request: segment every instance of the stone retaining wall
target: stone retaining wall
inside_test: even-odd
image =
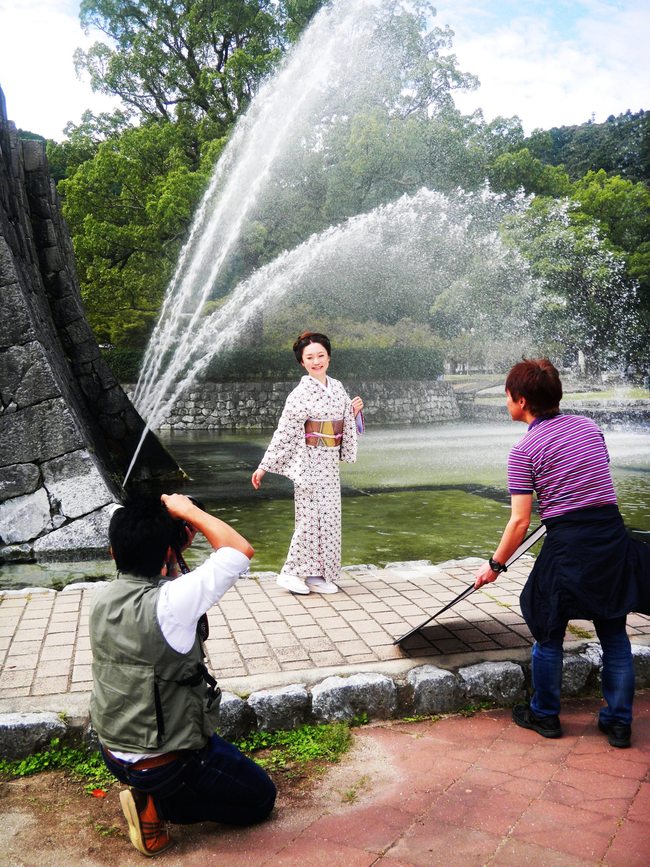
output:
[[[54,181],[50,178],[43,140],[22,140],[7,116],[3,93],[0,88],[0,353],[0,560],[62,559],[104,553],[111,504],[121,496],[118,481],[122,478],[145,426],[105,362],[84,314],[70,237],[62,215]],[[178,477],[178,466],[152,435],[148,436],[136,473],[143,479],[155,475]]]
[[[581,415],[591,418],[600,425],[611,427],[622,426],[630,426],[647,427],[650,423],[650,400],[644,399],[622,399],[614,401],[584,401],[578,400],[568,401],[562,401],[561,408],[563,412],[572,414]],[[466,401],[461,404],[461,414],[463,418],[469,418],[486,422],[509,418],[504,399],[502,403],[486,404],[474,403]]]
[[[173,410],[160,425],[160,430],[269,429],[275,427],[287,396],[297,383],[290,382],[200,383],[178,400]],[[365,404],[365,416],[368,422],[387,424],[427,423],[457,419],[460,415],[455,394],[450,384],[442,381],[407,381],[368,382],[361,381],[344,383],[349,395],[361,394]]]
[[[457,712],[469,706],[491,705],[508,707],[523,699],[531,688],[529,665],[506,660],[473,664],[453,671],[430,664],[414,665],[402,679],[371,672],[329,677],[309,688],[303,682],[256,691],[245,697],[226,692],[222,695],[219,732],[230,740],[238,739],[254,731],[290,730],[306,723],[324,723],[425,716]],[[96,737],[87,718],[63,722],[58,714],[50,712],[0,714],[0,757],[11,760],[22,758],[46,747],[52,737],[83,737],[92,745],[97,746]],[[591,642],[573,652],[565,653],[563,664],[562,695],[569,696],[591,695],[598,686],[602,668],[602,651],[599,644]],[[637,689],[650,687],[650,646],[632,645]]]

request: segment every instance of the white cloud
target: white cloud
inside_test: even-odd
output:
[[[584,123],[593,114],[599,123],[612,114],[649,108],[650,57],[643,34],[650,34],[650,5],[637,1],[568,3],[557,0],[536,7],[531,15],[532,3],[515,7],[511,4],[476,0],[472,3],[459,0],[451,5],[438,7],[437,24],[449,23],[455,31],[454,48],[461,69],[478,75],[482,85],[476,93],[459,95],[457,102],[463,112],[482,107],[487,120],[499,115],[520,117],[527,132],[537,128]]]
[[[650,4],[643,0],[514,0],[432,0],[439,10],[435,24],[450,24],[456,33],[453,45],[461,70],[477,74],[482,83],[478,92],[458,95],[458,106],[465,112],[481,107],[487,117],[520,115],[527,133],[534,128],[583,123],[593,114],[598,122],[627,110],[650,109],[650,52],[647,47],[650,30]],[[0,0],[0,84],[4,89],[10,118],[20,127],[60,140],[66,122],[78,122],[86,107],[97,113],[119,106],[119,102],[92,92],[87,82],[76,79],[72,57],[76,47],[87,48],[95,39],[84,34],[78,21],[79,0]]]
[[[2,45],[0,53],[0,84],[5,94],[8,116],[18,127],[58,140],[63,138],[63,128],[69,120],[78,123],[85,108],[90,108],[96,113],[112,109],[118,105],[117,101],[92,92],[88,82],[78,80],[74,69],[73,56],[76,47],[88,48],[96,39],[83,33],[78,18],[79,0],[0,0],[0,31],[2,35]]]

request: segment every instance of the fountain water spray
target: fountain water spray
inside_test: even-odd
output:
[[[524,200],[507,201],[501,196],[489,193],[469,194],[459,191],[454,197],[422,188],[415,196],[405,195],[397,201],[352,218],[345,223],[316,234],[291,251],[287,251],[240,283],[218,310],[201,320],[175,370],[180,376],[166,390],[160,389],[149,404],[150,418],[164,419],[177,400],[207,367],[216,354],[232,346],[252,317],[290,292],[321,292],[335,298],[337,292],[345,291],[354,273],[355,282],[373,286],[375,291],[395,263],[402,285],[423,287],[433,298],[445,286],[465,279],[478,254],[486,285],[488,275],[494,271],[493,283],[504,295],[509,293],[513,282],[523,289],[527,286],[534,292],[534,284],[527,278],[525,265],[516,252],[503,247],[494,228],[505,207],[512,211],[527,204]],[[531,295],[519,292],[522,318],[529,307]],[[341,272],[349,276],[341,282]]]
[[[192,224],[190,234],[167,292],[160,317],[150,341],[134,396],[134,404],[153,426],[152,407],[160,390],[168,388],[183,365],[183,359],[194,338],[202,309],[219,281],[224,264],[240,238],[244,224],[260,199],[271,172],[297,130],[318,108],[341,77],[350,74],[351,59],[342,48],[354,44],[357,51],[362,51],[372,31],[367,25],[366,13],[377,6],[375,0],[336,3],[319,13],[277,75],[262,87],[247,113],[237,124],[232,137],[220,160]]]
[[[356,92],[359,99],[362,70],[381,69],[383,64],[379,34],[381,27],[375,16],[387,0],[337,0],[318,13],[277,74],[263,85],[248,111],[238,122],[199,207],[166,295],[159,320],[150,341],[133,398],[134,404],[148,424],[143,436],[160,422],[160,395],[170,391],[186,367],[185,360],[195,341],[203,308],[222,277],[224,266],[240,239],[243,227],[260,201],[273,171],[279,164],[291,141],[299,137],[301,130],[336,110],[334,94],[343,99],[343,111],[347,93]],[[141,440],[124,479],[125,486],[142,444]]]
[[[158,426],[175,402],[218,353],[233,344],[250,318],[290,292],[329,294],[334,301],[340,293],[366,294],[371,310],[378,298],[369,297],[367,290],[418,295],[426,318],[433,308],[442,321],[470,315],[475,324],[485,326],[499,317],[504,296],[509,302],[507,313],[523,332],[539,300],[538,285],[517,253],[502,244],[497,229],[506,212],[527,209],[527,198],[497,196],[486,188],[473,194],[459,190],[448,196],[424,190],[321,231],[230,287],[230,275],[246,231],[253,221],[268,216],[276,189],[300,189],[304,153],[328,153],[328,135],[336,135],[337,121],[385,100],[405,119],[423,106],[416,93],[421,67],[403,72],[399,31],[391,28],[410,4],[405,0],[337,0],[320,11],[275,76],[267,81],[235,128],[197,212],[147,351],[133,401],[148,424],[124,479],[125,486],[148,430]],[[449,64],[440,63],[442,104],[451,87],[447,77]],[[208,317],[204,312],[207,300],[228,295],[221,308]],[[437,42],[426,49],[437,52]]]

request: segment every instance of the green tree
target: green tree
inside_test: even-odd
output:
[[[101,341],[110,343],[139,344],[144,340],[155,319],[189,221],[211,170],[213,152],[196,172],[189,164],[178,125],[159,121],[128,129],[118,137],[99,144],[94,158],[81,164],[70,178],[59,184],[64,198],[64,214],[71,228],[82,292],[90,323]]]
[[[461,71],[451,50],[453,33],[447,28],[434,26],[435,9],[425,0],[409,3],[387,0],[368,12],[358,27],[368,34],[366,41],[361,40],[358,56],[342,56],[336,80],[324,83],[322,99],[294,135],[273,167],[273,175],[253,219],[254,225],[246,234],[218,291],[228,292],[236,282],[316,232],[426,187],[449,192],[457,187],[476,188],[483,184],[488,156],[524,137],[519,122],[502,119],[486,125],[480,116],[470,118],[459,114],[453,103],[453,91],[477,86],[476,78]]]
[[[95,156],[101,142],[116,137],[129,126],[129,115],[123,112],[103,113],[96,116],[88,110],[83,113],[80,124],[68,123],[64,129],[65,139],[60,143],[49,139],[47,143],[47,155],[51,175],[56,182],[72,176],[78,167]]]
[[[571,188],[571,184],[568,176],[562,166],[551,166],[544,163],[532,154],[528,148],[522,148],[514,152],[508,152],[502,153],[495,158],[488,170],[488,175],[493,189],[513,193],[522,188],[525,192],[543,196],[560,197],[568,194]]]
[[[573,365],[577,363],[578,352],[584,353],[588,370],[596,375],[613,361],[624,365],[630,357],[639,338],[640,319],[635,282],[627,275],[624,257],[612,251],[603,240],[597,224],[581,214],[575,201],[538,198],[533,202],[528,210],[504,221],[504,237],[516,247],[528,262],[533,276],[540,282],[541,290],[534,308],[531,326],[538,346]]]
[[[91,324],[103,342],[142,345],[157,317],[164,292],[195,209],[234,120],[246,106],[257,83],[277,61],[283,51],[322,4],[322,0],[244,0],[172,0],[82,0],[81,24],[96,27],[110,38],[107,43],[98,42],[87,52],[76,52],[76,67],[89,73],[94,89],[121,97],[126,110],[96,117],[85,112],[80,125],[68,125],[64,142],[47,144],[51,170],[58,181],[76,253],[82,291]]]
[[[588,172],[603,169],[609,174],[618,174],[629,180],[650,182],[650,110],[633,113],[629,110],[622,115],[608,117],[604,123],[596,124],[593,120],[580,125],[557,127],[547,130],[535,130],[525,143],[533,154],[547,164],[564,166],[572,180],[577,180]]]
[[[640,245],[650,241],[650,191],[644,183],[639,182],[635,183],[617,176],[610,177],[602,168],[599,172],[591,171],[573,185],[572,195],[580,204],[582,212],[597,220],[602,232],[614,246],[629,254],[635,252]]]
[[[80,14],[82,26],[97,28],[109,38],[109,43],[97,42],[86,53],[79,48],[75,54],[76,68],[89,74],[93,89],[117,96],[146,120],[208,120],[216,137],[222,136],[249,102],[260,79],[274,67],[286,46],[321,3],[300,1],[277,3],[272,0],[82,0]]]
[[[596,172],[591,171],[573,185],[572,197],[580,203],[580,211],[596,221],[602,235],[614,252],[624,255],[628,277],[638,282],[638,295],[639,311],[646,323],[650,322],[650,191],[644,183],[627,180],[619,176],[609,177],[603,169]],[[637,349],[648,355],[647,339],[640,339]]]

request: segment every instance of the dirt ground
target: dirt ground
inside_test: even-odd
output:
[[[128,867],[146,863],[146,859],[131,846],[124,818],[119,805],[120,784],[111,787],[104,798],[96,798],[86,792],[84,782],[64,772],[56,771],[0,783],[0,867],[62,867],[68,865],[87,867],[110,864]],[[344,809],[353,802],[356,806],[370,799],[378,784],[391,778],[390,769],[377,749],[357,739],[339,762],[331,765],[313,764],[298,770],[290,768],[271,774],[278,788],[278,798],[270,822],[281,823],[287,830],[304,826],[307,817]],[[230,829],[212,822],[190,826],[171,826],[175,845],[155,861],[167,867],[176,867],[204,853],[201,863],[218,863],[221,846],[229,848],[248,833],[246,829]]]

